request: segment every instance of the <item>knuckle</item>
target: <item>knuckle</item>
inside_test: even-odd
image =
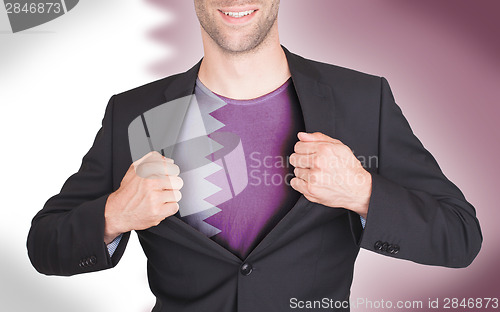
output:
[[[154,226],[158,226],[164,219],[164,216],[159,214],[155,217],[155,218],[153,222],[154,222]]]
[[[315,157],[311,159],[313,160],[311,161],[312,167],[313,167],[317,168],[322,166],[322,161],[323,157],[319,156],[315,156]]]
[[[177,202],[174,202],[166,204],[166,207],[169,215],[174,215],[179,210],[179,206]]]
[[[306,199],[314,203],[318,203],[318,201],[315,197],[307,195],[304,195]]]
[[[325,143],[321,145],[320,146],[320,153],[326,157],[326,156],[334,154],[335,150],[334,145],[330,143]]]
[[[315,197],[316,195],[316,189],[313,184],[309,183],[307,183],[306,186],[306,190],[309,195]]]
[[[317,170],[312,171],[311,169],[311,172],[309,174],[309,182],[313,184],[314,184],[318,183],[319,179],[319,175]]]
[[[318,147],[318,151],[321,153],[325,153],[329,151],[329,148],[327,144],[319,144]]]
[[[179,169],[178,165],[171,163],[167,163],[166,166],[166,170],[169,176],[178,176],[180,173],[180,167]]]
[[[306,155],[306,157],[301,157],[297,156],[295,160],[296,167],[308,167],[309,163],[309,159]]]
[[[156,217],[160,215],[161,213],[161,209],[160,209],[158,204],[157,203],[155,204],[151,203],[149,210],[151,216]]]
[[[154,191],[149,194],[149,197],[151,201],[151,204],[155,207],[159,204],[161,204],[165,202],[164,197],[162,193],[163,192],[158,191]]]
[[[146,158],[146,162],[149,162],[154,163],[154,162],[162,159],[164,157],[157,151],[152,151],[148,157]]]
[[[309,174],[308,179],[309,184],[315,184],[316,182],[316,175],[312,174]]]
[[[141,185],[145,188],[146,191],[150,191],[151,190],[157,185],[157,181],[154,179],[149,178],[139,177],[141,179],[140,181]]]
[[[317,168],[313,168],[310,170],[310,174],[316,178],[320,178],[323,173],[323,171],[321,169]]]
[[[184,183],[181,177],[176,176],[171,178],[171,185],[173,189],[181,189]]]
[[[177,171],[177,174],[180,173],[180,169],[178,165],[177,164],[173,164],[174,169]]]
[[[141,164],[136,167],[136,175],[142,178],[146,178],[150,169],[150,168],[149,164]]]
[[[144,170],[150,168],[151,164],[152,163],[147,162],[146,163],[142,163],[136,166],[137,170]]]
[[[181,192],[178,190],[174,190],[173,193],[174,197],[174,201],[177,202],[181,200],[182,196]]]
[[[155,150],[156,151],[152,151],[150,155],[147,157],[148,161],[154,161],[154,160],[162,158],[162,156],[159,152]]]
[[[170,176],[168,176],[163,179],[162,182],[162,189],[173,189],[173,188],[174,182],[173,184],[174,178]]]
[[[346,145],[341,145],[340,150],[344,155],[347,155],[352,154],[352,150]]]

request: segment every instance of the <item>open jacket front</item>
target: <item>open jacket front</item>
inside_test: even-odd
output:
[[[298,95],[307,132],[320,132],[338,139],[351,148],[359,159],[370,159],[366,168],[372,175],[372,192],[365,230],[361,225],[359,216],[343,208],[333,208],[314,203],[301,196],[291,210],[243,261],[174,215],[157,226],[137,233],[148,260],[148,274],[151,290],[158,299],[153,311],[291,311],[290,300],[319,300],[326,298],[341,302],[349,298],[354,263],[360,247],[390,256],[426,264],[460,267],[470,264],[480,249],[482,238],[474,208],[467,202],[458,188],[444,176],[435,160],[414,135],[392,96],[386,79],[305,59],[284,49],[288,60],[294,86]],[[130,233],[125,233],[111,259],[103,241],[105,203],[109,194],[117,189],[132,161],[127,128],[133,120],[150,109],[193,93],[200,62],[187,72],[166,78],[114,96],[110,100],[99,132],[92,147],[83,159],[80,170],[68,179],[59,194],[49,199],[41,211],[34,218],[28,239],[29,256],[36,269],[44,274],[57,275],[72,275],[114,267],[123,255]],[[165,124],[165,131],[177,131],[178,124]]]

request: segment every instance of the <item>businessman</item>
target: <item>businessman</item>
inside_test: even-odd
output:
[[[33,220],[27,243],[30,260],[39,272],[51,275],[71,275],[112,268],[120,261],[132,230],[136,230],[148,261],[148,276],[151,289],[157,299],[154,311],[288,311],[294,309],[291,299],[314,302],[326,298],[332,303],[327,310],[347,310],[354,263],[360,247],[388,256],[424,264],[457,267],[469,266],[480,250],[482,237],[475,211],[457,187],[444,176],[435,160],[414,135],[394,100],[387,81],[383,78],[305,59],[280,46],[277,19],[280,0],[194,0],[194,6],[200,23],[204,50],[204,58],[187,72],[162,79],[112,97],[93,145],[83,159],[80,169],[66,181],[60,193],[50,198]]]

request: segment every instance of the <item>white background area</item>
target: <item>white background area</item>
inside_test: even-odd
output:
[[[65,15],[48,23],[18,34],[5,33],[10,29],[4,9],[0,8],[0,92],[2,148],[1,159],[3,165],[2,192],[3,203],[0,212],[0,311],[51,311],[55,312],[104,311],[150,311],[154,304],[154,297],[149,290],[146,274],[146,259],[134,232],[127,247],[126,254],[116,269],[70,277],[48,277],[37,273],[32,267],[27,256],[26,239],[32,217],[50,196],[58,193],[64,181],[79,168],[83,156],[89,149],[100,126],[106,104],[111,96],[156,79],[147,68],[151,63],[169,53],[168,49],[145,36],[145,32],[172,18],[144,1],[106,1],[84,0]]]

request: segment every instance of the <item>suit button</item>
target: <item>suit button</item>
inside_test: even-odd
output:
[[[79,266],[82,268],[86,267],[87,266],[86,259],[81,259],[83,260],[80,260]]]
[[[382,245],[381,250],[382,251],[384,252],[387,251],[389,244],[386,242],[385,241]]]
[[[400,248],[398,245],[394,245],[393,248],[393,254],[397,254],[399,252]]]
[[[253,270],[253,268],[251,264],[245,263],[241,266],[240,270],[241,274],[245,276],[247,276],[251,274]]]
[[[377,241],[374,245],[374,249],[377,250],[381,250],[382,248],[382,243],[381,241]]]
[[[90,265],[95,265],[97,261],[96,257],[95,256],[91,256],[89,260]]]
[[[387,252],[391,254],[394,254],[394,245],[390,244],[389,244],[387,248]]]

